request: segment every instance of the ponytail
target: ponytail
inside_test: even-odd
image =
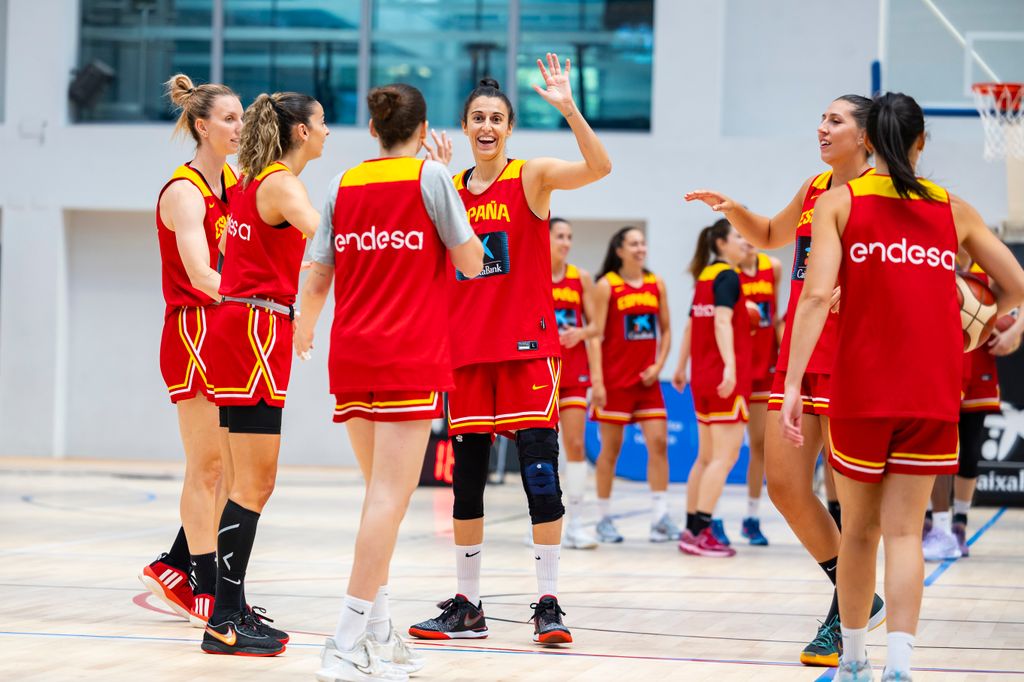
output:
[[[698,236],[694,254],[689,266],[689,271],[696,282],[702,271],[707,267],[711,260],[711,254],[719,255],[717,244],[719,240],[727,239],[732,227],[727,219],[721,218],[711,225],[702,229]]]
[[[932,194],[917,176],[909,158],[911,148],[924,132],[924,117],[922,109],[913,98],[902,93],[889,92],[875,97],[867,119],[867,135],[875,152],[885,163],[897,194],[905,199],[915,195],[925,199],[933,199]]]
[[[617,231],[610,240],[607,252],[597,278],[598,280],[605,275],[612,272],[617,272],[621,269],[623,262],[617,251],[623,245],[626,235],[631,231],[639,229],[634,226],[625,226]],[[644,269],[645,274],[649,272],[645,267]]]
[[[180,111],[174,130],[173,135],[191,135],[198,146],[203,142],[196,128],[196,121],[210,117],[216,99],[222,96],[239,97],[228,86],[217,84],[201,84],[196,86],[188,75],[178,73],[164,83],[165,92],[175,109]]]
[[[310,125],[316,99],[306,95],[292,92],[269,94],[263,93],[245,110],[238,154],[238,162],[246,184],[262,170],[291,151],[297,144],[292,134],[294,127],[299,124]]]

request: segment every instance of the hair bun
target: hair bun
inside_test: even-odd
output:
[[[374,90],[368,97],[368,104],[371,115],[375,120],[382,122],[389,120],[400,104],[400,98],[399,94],[389,87],[385,86]]]
[[[486,77],[479,80],[479,87],[489,87],[499,91],[501,90],[499,82],[495,79],[490,77]]]

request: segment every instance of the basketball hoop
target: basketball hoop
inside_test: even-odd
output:
[[[988,83],[975,83],[972,87],[975,104],[981,118],[985,136],[984,158],[989,161],[1000,158],[1024,159],[1024,134],[1022,96],[1024,84],[1018,83]]]

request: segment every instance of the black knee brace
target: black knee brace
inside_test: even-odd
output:
[[[960,447],[958,476],[968,479],[978,478],[978,463],[981,457],[981,449],[985,439],[985,429],[984,425],[986,413],[960,413],[959,432]]]
[[[558,447],[557,434],[554,429],[545,429],[536,428],[517,431],[516,440],[524,489],[527,496],[531,520],[534,525],[559,520],[564,514],[558,472]]]
[[[472,520],[484,517],[484,492],[489,471],[491,440],[490,434],[472,433],[455,436],[452,440],[454,459],[452,482],[454,495],[453,518],[459,520]]]
[[[260,434],[267,435],[280,435],[281,431],[283,408],[271,406],[261,399],[256,405],[246,406],[231,406],[228,412],[228,428],[230,433]]]

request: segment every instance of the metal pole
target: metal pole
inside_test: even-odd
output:
[[[504,90],[512,105],[513,109],[518,109],[518,101],[519,89],[517,79],[517,63],[520,41],[521,4],[520,0],[509,0],[505,84]]]
[[[957,41],[962,48],[967,48],[971,57],[982,69],[993,82],[1003,82],[972,47],[968,47],[967,42],[963,36],[935,4],[932,0],[921,0],[926,7],[931,11],[943,26]]]
[[[357,93],[356,126],[363,126],[369,119],[368,107],[366,101],[370,87],[371,65],[372,12],[373,6],[373,0],[362,0],[360,12],[360,28],[358,50],[357,83]]]
[[[224,79],[224,31],[225,27],[224,0],[213,0],[212,7],[211,38],[210,67],[210,75],[209,79],[211,83],[223,83]]]

